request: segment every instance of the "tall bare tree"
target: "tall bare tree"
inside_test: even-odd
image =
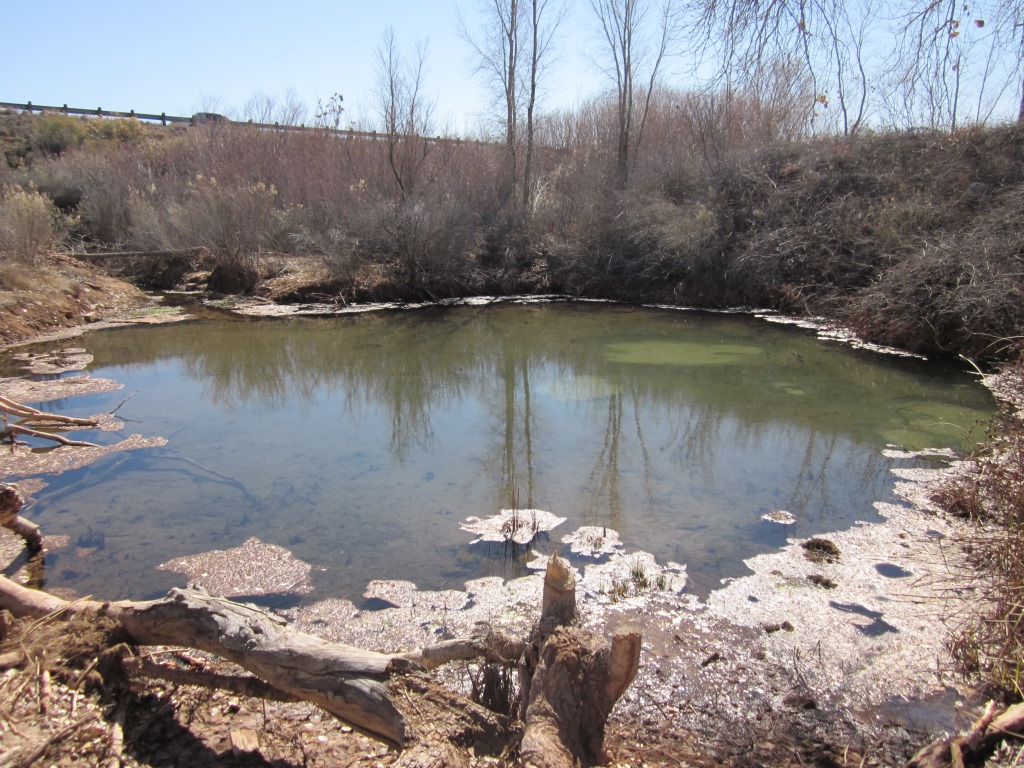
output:
[[[656,22],[652,25],[650,17],[652,10],[651,0],[591,0],[591,6],[597,19],[602,41],[605,45],[606,72],[615,84],[617,99],[617,139],[616,174],[619,185],[625,188],[635,155],[642,144],[643,132],[660,72],[674,37],[675,13],[672,0],[664,0],[658,11]]]
[[[432,129],[433,103],[429,101],[424,93],[424,83],[426,67],[426,46],[422,43],[417,46],[413,57],[407,60],[398,49],[393,27],[385,31],[377,51],[376,107],[385,137],[387,163],[400,195],[403,200],[415,194],[420,172],[430,152],[431,144],[427,139]]]
[[[519,163],[520,152],[525,150],[522,178],[522,202],[528,205],[532,183],[534,141],[537,103],[542,89],[541,79],[552,50],[552,41],[565,14],[561,0],[484,0],[480,10],[483,22],[480,32],[474,33],[463,24],[462,31],[477,57],[477,70],[487,78],[494,90],[495,100],[500,103],[505,154],[505,163],[499,186],[500,196],[504,202],[519,200],[516,192],[520,182]],[[520,134],[520,125],[525,119],[525,137]]]
[[[566,13],[566,6],[559,0],[527,0],[529,11],[529,29],[530,35],[527,90],[526,97],[526,145],[522,194],[523,205],[528,206],[531,199],[533,183],[532,179],[536,124],[536,110],[541,89],[541,78],[553,51],[553,42]]]

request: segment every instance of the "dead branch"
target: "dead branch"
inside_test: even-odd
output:
[[[41,411],[0,396],[0,411],[15,416],[22,418],[26,421],[34,423],[39,421],[62,424],[93,427],[98,426],[98,421],[92,418],[88,419],[75,417],[64,416]]]
[[[982,716],[974,723],[969,731],[928,745],[915,754],[907,764],[905,768],[951,768],[971,763],[977,758],[993,748],[1001,740],[1009,738],[1021,738],[1024,733],[1024,703],[1011,706],[996,717],[994,704],[990,702]]]
[[[167,666],[142,657],[128,657],[121,662],[128,674],[172,682],[176,684],[218,689],[230,692],[235,694],[274,701],[291,702],[298,701],[297,697],[282,692],[257,678],[231,675],[224,675],[211,672]]]
[[[128,659],[128,672],[270,698],[287,697],[309,701],[364,732],[404,749],[400,763],[405,766],[469,765],[469,748],[479,754],[508,752],[518,741],[510,720],[439,686],[423,670],[456,659],[479,658],[507,666],[519,665],[523,679],[525,726],[522,742],[522,763],[557,768],[601,763],[605,723],[614,704],[636,674],[640,653],[639,633],[619,632],[610,645],[599,637],[570,626],[575,620],[575,575],[566,562],[554,555],[547,570],[543,613],[528,643],[496,633],[453,641],[400,655],[387,655],[327,641],[299,631],[264,610],[210,595],[201,588],[176,589],[157,601],[102,603],[88,599],[70,603],[0,577],[0,606],[20,616],[45,616],[54,612],[106,616],[116,620],[134,645],[182,646],[214,653],[245,668],[260,680],[164,667],[144,659]]]
[[[0,432],[0,441],[7,440],[14,441],[15,435],[29,436],[56,442],[63,446],[78,447],[101,447],[92,442],[70,440],[59,435],[43,432],[19,425],[10,424]]]
[[[508,667],[514,667],[527,648],[524,640],[510,637],[501,633],[491,631],[482,637],[462,638],[446,641],[420,649],[398,655],[399,657],[418,664],[428,669],[434,669],[454,661],[468,661],[478,659]]]

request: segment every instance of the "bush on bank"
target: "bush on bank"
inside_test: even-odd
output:
[[[751,135],[725,123],[710,137],[687,129],[687,101],[661,100],[627,186],[616,184],[608,105],[599,103],[549,123],[526,202],[505,190],[503,144],[409,139],[389,150],[388,143],[313,131],[278,132],[227,123],[164,133],[51,116],[0,115],[0,132],[15,149],[3,173],[8,182],[37,189],[77,222],[72,234],[84,248],[181,249],[205,246],[217,264],[214,286],[224,291],[251,291],[270,269],[265,254],[317,256],[332,273],[330,289],[348,298],[431,299],[477,293],[548,292],[719,308],[742,305],[831,316],[868,338],[918,352],[1004,360],[1016,354],[1024,325],[1019,221],[1024,220],[1024,128],[1018,125],[944,133],[877,133],[852,139],[804,137],[796,124]],[[17,126],[31,137],[19,144]]]

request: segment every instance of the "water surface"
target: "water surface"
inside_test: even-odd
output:
[[[184,578],[154,568],[173,557],[238,545],[252,536],[286,547],[314,566],[314,593],[305,599],[359,596],[370,578],[407,579],[424,588],[457,588],[472,577],[523,573],[523,554],[492,545],[473,545],[457,523],[513,505],[546,509],[569,519],[537,548],[547,553],[580,524],[618,529],[627,548],[688,565],[693,590],[701,595],[725,578],[746,573],[742,559],[803,537],[878,519],[872,502],[892,499],[892,468],[925,460],[886,458],[885,447],[964,449],[981,431],[975,426],[992,412],[991,397],[968,374],[954,367],[845,348],[804,331],[747,317],[598,305],[548,304],[379,313],[335,318],[272,320],[218,319],[92,332],[82,342],[95,357],[88,373],[124,382],[123,391],[63,401],[60,411],[83,416],[120,407],[127,431],[168,437],[167,447],[121,454],[50,480],[30,513],[48,533],[66,533],[79,545],[97,544],[96,531],[105,531],[102,548],[79,546],[50,555],[47,584],[105,598],[157,596]],[[797,523],[788,527],[760,519],[773,509],[791,512]],[[97,434],[86,439],[114,443],[119,435]]]

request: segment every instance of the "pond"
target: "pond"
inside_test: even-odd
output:
[[[548,510],[568,520],[532,547],[547,554],[580,525],[617,529],[628,551],[643,550],[688,567],[691,591],[703,596],[726,578],[745,574],[744,558],[779,547],[790,537],[807,537],[878,519],[873,502],[893,499],[894,467],[933,465],[937,458],[901,455],[886,448],[963,450],[978,438],[994,403],[975,377],[954,366],[857,350],[752,317],[596,304],[548,303],[383,312],[329,318],[247,319],[232,316],[92,332],[81,342],[95,358],[87,373],[124,382],[124,390],[41,405],[74,416],[119,410],[127,432],[167,437],[164,448],[126,452],[50,479],[28,514],[48,533],[68,534],[73,546],[48,555],[47,585],[107,599],[157,597],[186,578],[155,566],[179,556],[238,546],[252,537],[286,548],[313,567],[311,600],[334,596],[356,600],[370,579],[405,579],[424,589],[459,588],[472,577],[523,575],[529,550],[472,541],[459,522],[512,507]],[[96,442],[117,442],[120,434],[89,433]],[[790,526],[764,518],[789,512]]]

